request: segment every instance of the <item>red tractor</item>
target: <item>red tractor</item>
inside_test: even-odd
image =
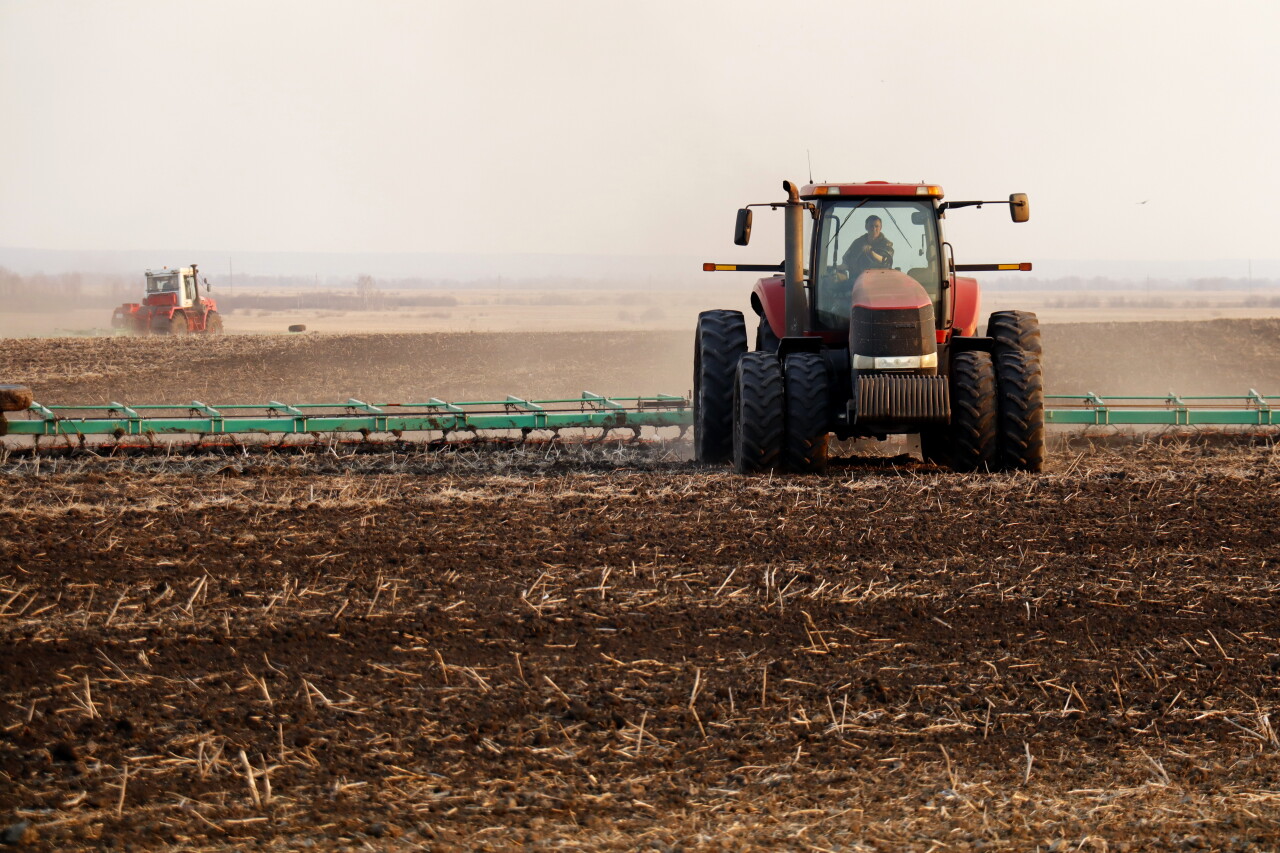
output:
[[[919,434],[923,458],[959,471],[1041,470],[1045,458],[1039,320],[1029,311],[997,311],[989,317],[985,336],[978,335],[980,293],[977,281],[956,272],[1031,270],[1030,263],[957,265],[941,228],[948,209],[1008,203],[1014,223],[1029,220],[1029,205],[1025,194],[1012,194],[1007,201],[943,201],[942,189],[936,185],[875,182],[783,185],[788,200],[746,207],[738,212],[734,243],[749,244],[753,207],[783,208],[786,221],[785,260],[777,265],[704,264],[704,271],[755,271],[775,273],[757,281],[750,302],[759,320],[751,352],[742,312],[717,309],[700,313],[695,338],[694,404],[696,457],[705,463],[731,460],[739,474],[767,471],[820,472],[827,466],[828,436],[885,438],[891,434]]]
[[[222,316],[218,313],[215,300],[201,295],[197,266],[193,263],[190,267],[172,270],[165,268],[160,271],[146,270],[146,293],[142,303],[126,303],[114,309],[111,328],[125,330],[138,334],[222,333],[223,329]],[[206,278],[203,282],[205,288],[210,289]]]

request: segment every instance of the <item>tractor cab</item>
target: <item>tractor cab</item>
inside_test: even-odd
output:
[[[850,320],[849,309],[852,291],[862,274],[871,270],[889,269],[901,272],[919,285],[932,303],[940,329],[946,326],[943,268],[940,258],[941,237],[936,202],[932,197],[864,197],[841,193],[842,186],[805,187],[816,202],[816,223],[810,263],[811,329],[820,332],[847,332]]]
[[[176,306],[182,308],[190,308],[198,304],[199,296],[197,268],[195,266],[173,270],[165,268],[159,271],[146,270],[146,296],[143,304],[157,306]]]

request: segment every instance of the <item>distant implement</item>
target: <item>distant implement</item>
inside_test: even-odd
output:
[[[202,295],[200,291],[202,283],[206,291],[210,289],[207,280],[200,281],[197,266],[193,263],[190,267],[146,271],[146,290],[142,303],[125,303],[114,310],[111,324],[113,329],[141,335],[154,334],[184,334],[188,333],[217,334],[223,332],[223,323],[214,299]]]

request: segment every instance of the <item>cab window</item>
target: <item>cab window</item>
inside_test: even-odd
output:
[[[920,283],[936,306],[941,294],[941,265],[938,258],[935,214],[929,202],[913,200],[853,199],[833,199],[821,206],[814,280],[815,312],[819,329],[836,330],[848,328],[853,284],[867,269],[886,268],[902,271]]]

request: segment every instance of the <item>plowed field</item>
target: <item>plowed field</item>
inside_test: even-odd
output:
[[[30,385],[44,404],[183,403],[198,399],[205,403],[326,402],[356,398],[370,402],[421,402],[433,396],[448,400],[504,399],[508,393],[528,398],[576,396],[584,390],[618,396],[687,392],[692,383],[692,346],[690,334],[663,332],[499,334],[495,333],[108,338],[0,339],[0,382]],[[1161,394],[1244,394],[1250,387],[1271,385],[1280,374],[1280,319],[1266,320],[1219,320],[1200,323],[1124,323],[1045,325],[1044,329],[1046,393]]]
[[[449,452],[316,450],[306,454],[7,458],[0,467],[0,831],[25,849],[417,849],[1268,850],[1280,845],[1280,615],[1280,453],[1268,440],[1165,437],[1125,443],[1062,442],[1045,475],[958,476],[905,459],[845,459],[824,477],[743,478],[683,461],[680,446],[478,446]],[[523,339],[528,357],[418,340],[419,364],[349,385],[414,338],[235,340],[246,368],[220,342],[86,341],[0,342],[9,381],[31,382],[42,401],[268,398],[434,396],[670,391],[688,355],[606,335],[548,354]],[[1183,330],[1192,351],[1224,353],[1222,384],[1265,385],[1277,358],[1262,344],[1277,328],[1210,324]],[[1122,336],[1119,357],[1052,355],[1053,375],[1091,383],[1165,333],[1137,326]],[[1208,382],[1169,355],[1153,379]],[[317,357],[326,339],[350,353],[350,365]],[[270,354],[293,354],[290,385],[282,381]],[[208,393],[181,386],[206,376]]]

